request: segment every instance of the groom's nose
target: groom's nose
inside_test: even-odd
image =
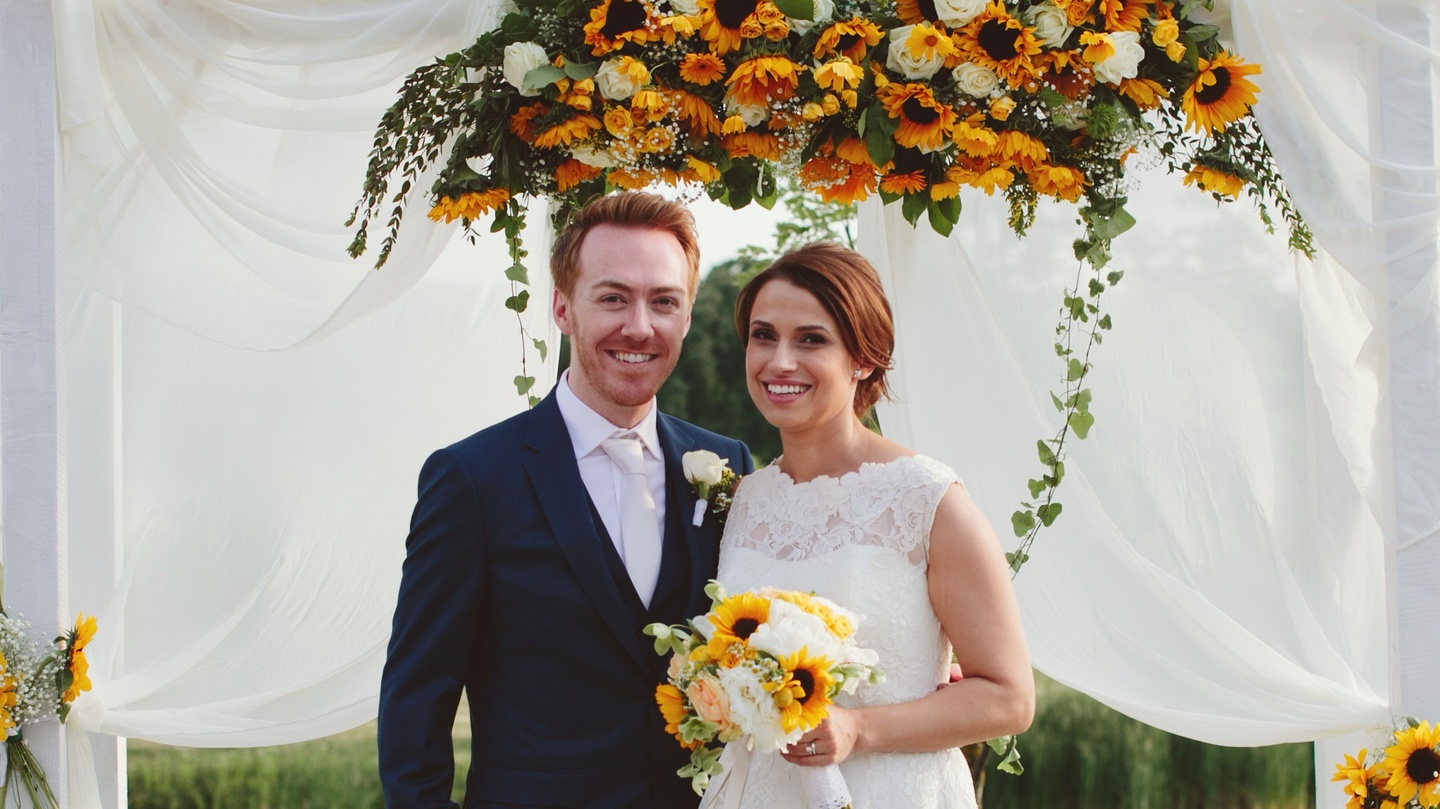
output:
[[[630,306],[627,310],[622,329],[622,336],[633,339],[647,339],[653,335],[654,330],[650,312],[644,304]]]

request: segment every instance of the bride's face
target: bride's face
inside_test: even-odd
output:
[[[817,298],[808,291],[785,280],[771,280],[758,290],[750,315],[748,343],[746,349],[747,386],[753,401],[766,419],[780,430],[806,430],[853,417],[852,405],[856,388],[855,363],[844,345],[836,323]]]

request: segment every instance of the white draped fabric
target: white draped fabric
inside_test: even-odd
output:
[[[64,166],[66,284],[72,605],[100,613],[101,632],[92,648],[94,691],[74,716],[78,728],[194,746],[266,745],[327,735],[372,717],[416,471],[425,453],[521,407],[509,388],[521,355],[515,319],[503,311],[502,244],[465,245],[412,210],[396,254],[381,272],[343,254],[373,127],[403,74],[489,25],[489,4],[432,0],[227,0],[78,0],[55,3]],[[1157,174],[1137,190],[1130,208],[1141,223],[1116,244],[1125,281],[1107,297],[1117,328],[1095,356],[1095,435],[1072,446],[1061,521],[1043,534],[1018,584],[1036,663],[1048,673],[1156,726],[1229,745],[1308,739],[1386,723],[1400,705],[1391,600],[1439,570],[1440,474],[1434,420],[1437,384],[1433,3],[1372,0],[1239,0],[1231,14],[1240,51],[1264,65],[1261,117],[1292,187],[1326,251],[1316,263],[1297,261],[1255,227],[1245,204],[1223,208]],[[886,272],[900,317],[900,405],[883,413],[887,429],[955,466],[1001,528],[1034,473],[1033,442],[1052,431],[1048,391],[1059,377],[1049,334],[1061,284],[1074,275],[1072,211],[1048,206],[1027,242],[1009,237],[994,201],[967,197],[963,226],[951,241],[912,231],[891,212],[866,211],[863,248]],[[94,779],[77,745],[71,756],[71,805],[90,806]],[[85,558],[102,553],[118,561],[118,583],[87,578]],[[533,279],[544,276],[541,216],[529,230]],[[532,307],[531,332],[548,333],[546,306]],[[1397,554],[1419,561],[1392,575]]]

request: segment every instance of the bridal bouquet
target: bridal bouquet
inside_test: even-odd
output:
[[[75,697],[91,688],[84,649],[96,632],[96,618],[78,615],[74,626],[59,636],[47,647],[36,643],[29,635],[29,624],[20,616],[7,614],[0,605],[0,736],[5,754],[4,777],[0,784],[0,809],[5,806],[12,785],[19,784],[30,807],[58,809],[58,804],[39,762],[29,749],[22,735],[25,726],[54,717],[63,722]]]
[[[851,693],[863,682],[880,683],[884,675],[876,668],[877,654],[854,643],[856,616],[835,603],[811,594],[767,588],[730,594],[714,580],[705,590],[712,599],[711,611],[682,625],[651,624],[644,631],[654,637],[657,654],[672,654],[666,683],[657,687],[656,698],[668,729],[691,754],[691,762],[678,773],[692,779],[692,788],[703,794],[711,778],[722,772],[720,744],[743,740],[747,750],[778,751],[794,743],[828,716],[828,708],[839,693]],[[810,806],[848,807],[849,797],[837,767],[802,768]]]
[[[1389,746],[1367,757],[1367,749],[1361,749],[1356,757],[1346,755],[1331,780],[1344,782],[1344,793],[1349,797],[1345,809],[1433,809],[1440,804],[1440,726],[1407,717],[1404,724],[1392,733]]]

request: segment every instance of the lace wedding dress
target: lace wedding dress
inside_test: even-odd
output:
[[[922,698],[948,679],[951,648],[930,603],[927,582],[929,532],[939,501],[956,477],[948,467],[924,456],[908,456],[884,464],[868,464],[838,479],[825,477],[797,484],[774,464],[745,477],[736,495],[722,539],[718,578],[731,592],[767,586],[811,592],[835,601],[859,615],[858,644],[877,651],[886,680],[878,686],[864,685],[853,695],[838,698],[844,708],[890,704]],[[858,809],[973,809],[976,805],[968,765],[960,749],[928,753],[880,753],[855,755],[839,765]],[[805,806],[797,768],[775,753],[754,753],[749,763],[739,804],[746,809],[786,809]]]

